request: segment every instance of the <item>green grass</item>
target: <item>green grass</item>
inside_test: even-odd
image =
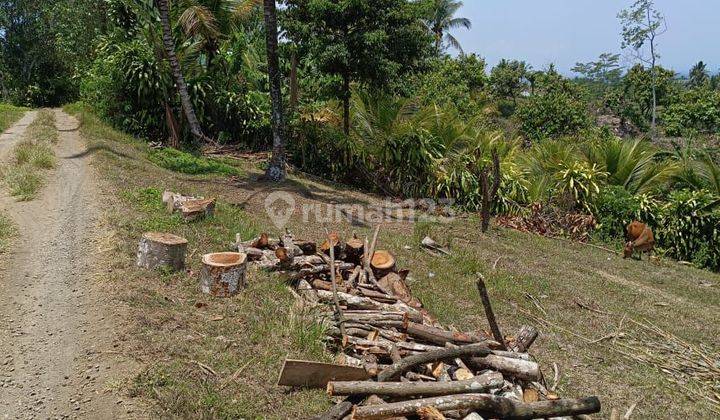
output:
[[[8,249],[10,238],[15,234],[15,230],[14,225],[10,219],[6,216],[0,213],[0,254],[4,253]]]
[[[323,391],[287,391],[274,385],[285,356],[328,361],[322,342],[323,331],[306,309],[296,307],[293,296],[282,279],[252,270],[248,272],[248,288],[234,298],[218,299],[203,295],[198,289],[200,258],[204,253],[228,250],[237,232],[244,238],[252,238],[262,229],[255,215],[244,210],[243,205],[213,187],[224,188],[223,175],[179,175],[160,168],[147,160],[148,148],[143,142],[113,130],[82,106],[74,105],[65,108],[76,115],[81,123],[80,130],[90,149],[96,151],[95,163],[110,192],[117,196],[107,208],[107,217],[120,238],[107,264],[112,269],[104,280],[121,290],[116,297],[130,307],[134,352],[152,361],[127,389],[130,394],[152,401],[157,417],[196,418],[255,418],[262,415],[272,418],[295,418],[300,413],[318,412],[331,404]],[[164,231],[188,238],[187,272],[175,273],[142,271],[134,266],[138,238],[146,231]],[[164,189],[195,195],[219,198],[213,217],[186,224],[178,214],[168,215],[160,198]],[[207,376],[195,362],[209,366],[218,374]]]
[[[0,132],[2,132],[9,128],[9,127],[22,117],[27,110],[26,108],[16,107],[8,104],[0,103]]]
[[[149,152],[149,159],[154,163],[166,169],[177,172],[194,175],[203,174],[214,174],[235,175],[239,174],[238,169],[234,167],[216,160],[197,156],[171,148],[162,148],[164,149],[153,150]]]
[[[15,162],[3,172],[5,181],[13,196],[22,201],[28,201],[36,197],[44,182],[46,170],[55,167],[55,158],[53,146],[58,140],[58,133],[55,127],[54,114],[48,110],[41,110],[36,119],[28,127],[24,139],[14,148]]]
[[[297,205],[377,201],[372,197],[296,176],[279,187],[247,180],[239,188],[208,176],[179,176],[148,162],[146,145],[110,129],[85,110],[78,110],[82,133],[99,155],[98,168],[120,200],[108,200],[108,216],[119,235],[106,282],[119,285],[120,298],[130,306],[138,356],[151,362],[128,390],[155,403],[158,417],[237,418],[298,418],[321,412],[332,403],[322,391],[286,390],[273,385],[285,356],[318,360],[330,359],[320,340],[324,334],[307,308],[298,308],[282,280],[266,273],[249,271],[249,288],[232,299],[212,299],[198,292],[199,259],[202,253],[225,250],[237,231],[246,240],[264,228],[277,237],[281,232],[273,227],[264,211],[264,197],[279,188],[292,194]],[[588,246],[497,228],[482,235],[476,216],[443,223],[384,222],[377,247],[395,252],[399,268],[410,268],[409,282],[414,294],[444,323],[460,330],[488,329],[475,286],[477,272],[484,275],[500,325],[506,335],[513,335],[522,324],[533,324],[542,333],[530,352],[538,359],[550,384],[556,362],[560,373],[558,393],[565,398],[599,395],[603,405],[602,417],[608,418],[613,407],[622,413],[642,397],[635,411],[636,418],[712,418],[707,404],[670,382],[671,377],[655,366],[640,363],[619,353],[628,345],[640,346],[649,352],[657,352],[664,340],[641,331],[632,321],[648,321],[696,346],[702,344],[717,353],[720,330],[720,275],[665,261],[632,261]],[[133,266],[138,237],[146,230],[163,230],[188,238],[188,273],[142,272]],[[187,225],[176,215],[165,214],[159,195],[165,189],[219,199],[216,217]],[[326,227],[347,236],[354,230],[362,237],[372,234],[370,227],[341,222],[305,221],[298,211],[287,227],[299,238],[321,240]],[[451,249],[451,257],[434,257],[420,250],[419,242],[427,234]],[[219,375],[207,376],[193,361],[211,366]],[[602,338],[619,331],[624,335],[615,341]],[[594,312],[577,306],[579,300],[601,312]]]

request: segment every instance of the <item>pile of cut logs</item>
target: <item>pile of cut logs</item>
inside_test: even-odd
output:
[[[288,234],[274,241],[265,234],[254,240],[234,243],[251,263],[266,269],[284,272],[297,298],[314,308],[321,322],[326,323],[329,346],[339,354],[335,364],[286,359],[278,385],[325,388],[330,396],[343,399],[317,419],[353,419],[418,418],[429,419],[462,418],[466,419],[499,418],[524,419],[561,417],[578,418],[601,410],[598,398],[562,399],[546,387],[539,365],[526,353],[539,333],[531,326],[523,326],[515,337],[503,337],[494,316],[483,280],[478,279],[478,288],[492,335],[481,331],[461,332],[444,326],[434,318],[412,294],[406,282],[408,270],[397,270],[395,258],[389,251],[376,249],[378,232],[376,227],[371,241],[354,236],[343,242],[337,234],[331,232],[319,246],[315,242],[299,240]]]

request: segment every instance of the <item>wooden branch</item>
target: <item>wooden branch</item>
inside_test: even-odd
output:
[[[406,312],[412,321],[422,322],[422,313],[413,308],[408,306],[401,302],[398,302],[394,304],[389,304],[376,301],[370,298],[351,295],[346,293],[338,292],[337,294],[340,301],[345,302],[348,308],[370,310],[378,310],[392,312]],[[334,293],[322,290],[317,291],[319,297],[322,302],[329,303],[333,303],[333,294]]]
[[[539,381],[542,376],[538,363],[531,361],[500,356],[493,354],[482,357],[475,357],[468,360],[471,365],[481,368],[489,368],[500,372],[508,376],[518,379],[529,381]]]
[[[502,334],[497,323],[490,301],[486,286],[481,275],[477,281],[477,287],[480,295],[487,319],[494,337],[501,345],[503,350],[508,350],[506,345]]]
[[[504,383],[502,374],[495,372],[488,372],[468,380],[449,382],[413,382],[409,383],[395,382],[349,381],[344,382],[338,381],[328,382],[327,393],[332,396],[359,395],[377,395],[406,398],[410,397],[433,396],[472,393],[484,393],[492,389],[501,387]]]
[[[427,325],[410,322],[407,328],[407,333],[415,338],[420,339],[443,346],[447,343],[462,344],[467,344],[485,341],[483,338],[472,336],[468,334],[448,331]]]
[[[512,351],[520,353],[525,353],[534,342],[539,334],[536,328],[528,325],[523,325],[520,329],[512,346]]]
[[[344,321],[341,308],[339,303],[337,287],[336,281],[335,264],[335,255],[334,251],[335,249],[334,245],[329,247],[330,261],[330,269],[332,289],[333,297],[335,308],[335,313],[336,319],[340,329],[342,335],[345,335]],[[332,241],[330,237],[328,237],[328,241]]]
[[[417,365],[432,362],[459,357],[478,356],[486,356],[491,353],[486,343],[478,343],[454,348],[445,348],[407,357],[398,363],[394,363],[389,367],[381,372],[378,376],[378,382],[385,382],[391,380]]]
[[[489,418],[514,419],[519,420],[539,418],[568,416],[600,412],[600,403],[597,397],[536,402],[532,403],[520,403],[507,398],[486,394],[460,394],[458,395],[437,397],[398,402],[381,405],[355,407],[352,418],[365,420],[380,419],[416,414],[422,407],[433,407],[442,412],[454,410],[471,410],[476,411],[484,417]]]

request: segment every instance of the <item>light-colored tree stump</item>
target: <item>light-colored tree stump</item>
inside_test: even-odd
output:
[[[184,269],[185,263],[185,257],[188,241],[184,238],[168,233],[149,232],[144,234],[140,241],[137,256],[137,266],[148,269],[155,269],[162,266],[168,267],[173,270],[178,271]]]
[[[213,199],[195,200],[190,200],[186,201],[181,205],[180,210],[184,220],[187,221],[193,221],[203,217],[211,217],[214,213],[216,199],[212,198]]]
[[[227,252],[213,253],[204,255],[202,259],[203,265],[201,272],[201,289],[203,293],[209,294],[220,297],[228,297],[237,294],[239,290],[246,287],[246,275],[247,255],[243,253]]]
[[[381,278],[388,274],[395,271],[395,265],[396,261],[394,256],[390,252],[386,250],[374,250],[371,260],[371,266],[376,277],[377,278]]]

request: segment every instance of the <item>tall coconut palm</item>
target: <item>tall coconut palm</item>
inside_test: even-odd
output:
[[[271,161],[265,173],[266,178],[270,181],[278,182],[284,180],[286,176],[286,165],[284,127],[283,111],[281,87],[281,76],[279,63],[278,46],[278,34],[277,17],[275,0],[263,0],[263,5],[266,39],[266,43],[268,67],[268,74],[270,85],[271,111],[271,122],[273,137],[273,149]]]
[[[175,81],[176,88],[180,97],[182,106],[192,134],[195,139],[199,141],[204,141],[207,139],[203,133],[200,124],[198,120],[184,79],[179,61],[175,51],[175,45],[170,22],[168,0],[156,0],[156,4],[159,10],[162,29],[163,31],[163,44]]]
[[[440,54],[443,50],[443,43],[445,43],[461,52],[463,51],[457,39],[449,33],[450,30],[462,27],[469,29],[471,28],[471,21],[463,17],[455,17],[455,15],[463,5],[463,1],[445,0],[431,0],[429,14],[426,20],[426,24],[435,37],[436,51]]]

